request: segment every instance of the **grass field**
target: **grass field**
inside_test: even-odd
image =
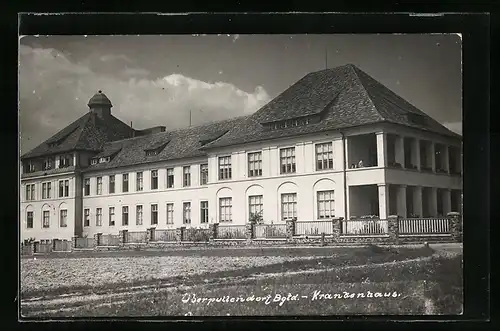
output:
[[[38,259],[23,259],[21,263],[22,291],[22,316],[45,317],[182,316],[293,315],[386,314],[459,314],[462,308],[462,254],[438,253],[429,248],[383,248],[372,246],[363,248],[333,248],[314,251],[277,249],[261,250],[229,250],[207,253],[198,251],[184,252],[167,256],[120,256]],[[64,267],[75,271],[65,274]],[[154,278],[149,273],[157,271]],[[113,278],[118,269],[119,275]]]

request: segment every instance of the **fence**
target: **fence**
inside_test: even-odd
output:
[[[388,235],[388,224],[387,220],[373,219],[357,219],[353,220],[349,220],[341,221],[341,235],[363,236],[382,235]]]
[[[153,241],[159,241],[163,242],[176,241],[176,234],[177,230],[173,229],[156,229],[155,228],[154,233]]]
[[[224,226],[219,226],[217,230],[217,239],[246,239],[246,226],[244,225],[226,225]]]
[[[56,251],[64,252],[71,251],[71,242],[67,240],[60,240],[56,239],[54,240],[53,241],[53,250]]]
[[[89,248],[93,248],[94,246],[94,238],[88,238],[84,237],[82,238],[76,238],[75,241],[75,248],[84,248],[82,249]]]
[[[120,240],[120,239],[119,235],[113,235],[109,234],[107,235],[101,235],[99,241],[99,246],[119,246]]]
[[[133,231],[131,232],[127,232],[127,236],[126,241],[128,243],[147,243],[148,233],[147,231]]]
[[[255,233],[255,238],[287,238],[286,224],[257,224],[259,225],[255,225],[254,229]]]
[[[184,231],[182,240],[187,241],[199,242],[203,241],[209,241],[210,237],[210,230],[208,229],[190,228],[186,228]]]
[[[295,227],[295,235],[314,236],[319,236],[323,234],[328,235],[333,234],[333,222],[330,220],[323,220],[319,221],[300,221],[296,222]]]
[[[447,218],[439,218],[419,219],[415,219],[410,218],[406,219],[399,219],[399,235],[427,235],[431,234],[438,235],[451,234],[450,230],[449,219]]]

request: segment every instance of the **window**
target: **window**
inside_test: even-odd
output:
[[[91,160],[91,165],[95,165],[98,164],[98,159],[94,158],[92,159]]]
[[[296,219],[297,217],[297,198],[296,193],[285,193],[287,194],[282,194],[282,220],[292,219]]]
[[[128,192],[129,188],[129,175],[127,174],[123,174],[122,177],[122,192]]]
[[[187,166],[183,167],[183,185],[184,187],[188,187],[191,185],[191,181],[190,166]]]
[[[109,207],[109,226],[114,226],[115,224],[115,207]]]
[[[167,214],[166,223],[169,224],[173,224],[174,222],[173,212],[174,204],[172,203],[167,203],[166,208],[166,216]]]
[[[321,219],[327,218],[331,218],[335,217],[335,205],[334,192],[333,190],[331,191],[321,191],[317,192],[318,215],[318,218]]]
[[[229,198],[221,198],[219,199],[220,217],[220,222],[231,222],[232,220],[232,198],[228,197]]]
[[[96,194],[98,195],[102,195],[102,177],[97,177],[97,181]]]
[[[90,178],[86,178],[85,180],[84,187],[84,193],[86,196],[90,195]]]
[[[334,169],[333,168],[333,152],[332,143],[324,143],[320,144],[316,144],[316,170]]]
[[[200,222],[203,223],[208,223],[208,201],[201,201],[200,204]]]
[[[191,224],[191,203],[189,202],[184,202],[183,205],[183,223],[186,224]]]
[[[59,168],[63,168],[67,167],[72,166],[73,160],[73,156],[71,155],[64,155],[59,157]]]
[[[84,226],[86,227],[90,226],[90,209],[84,209]]]
[[[67,210],[60,210],[60,227],[67,227]]]
[[[208,164],[201,164],[200,167],[200,185],[207,185],[208,181]]]
[[[110,175],[109,178],[109,187],[108,189],[110,194],[115,193],[115,175]]]
[[[168,170],[167,168],[167,188],[173,188],[174,186],[174,170],[173,168],[169,168]]]
[[[289,148],[280,149],[280,168],[281,168],[280,172],[281,174],[294,173],[296,172],[295,153],[295,149],[296,148],[293,147]]]
[[[105,163],[110,161],[110,157],[103,157],[99,158],[99,163]]]
[[[34,200],[35,198],[35,184],[27,184],[26,187],[26,200]]]
[[[43,228],[49,228],[50,224],[50,211],[43,211],[43,222],[42,224]]]
[[[28,211],[27,214],[26,218],[27,220],[27,228],[33,228],[33,211]]]
[[[141,205],[137,205],[136,208],[136,225],[142,225],[143,223],[143,206]]]
[[[248,153],[248,176],[251,177],[262,176],[262,153],[260,152],[256,152],[252,153]]]
[[[261,195],[257,195],[259,196],[249,196],[249,215],[256,214],[262,215],[263,207],[263,196]]]
[[[151,189],[158,189],[158,170],[152,170],[151,173]]]
[[[143,189],[143,173],[141,172],[137,172],[136,175],[136,191],[142,191]]]
[[[96,226],[102,226],[102,208],[96,208]]]
[[[49,182],[45,183],[42,183],[42,199],[50,199],[51,197],[51,183]]]
[[[44,160],[44,170],[48,170],[52,169],[53,163],[53,162],[52,158],[48,158]]]
[[[62,180],[60,181],[59,182],[59,195],[57,196],[61,197],[64,197],[64,181]]]
[[[230,179],[232,178],[231,167],[231,156],[226,156],[222,157],[219,157],[219,180],[225,180]]]
[[[152,204],[151,207],[151,225],[157,225],[158,223],[158,205],[156,204]]]
[[[128,206],[123,206],[122,209],[122,225],[124,226],[128,226],[129,222],[129,213]]]

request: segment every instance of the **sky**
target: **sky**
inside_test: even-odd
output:
[[[113,103],[112,114],[138,130],[162,124],[169,129],[187,127],[190,123],[196,125],[253,113],[308,73],[349,63],[354,64],[415,106],[455,132],[462,134],[462,102],[461,37],[455,34],[375,35],[344,34],[339,35],[198,35],[104,36],[24,36],[19,38],[19,110],[21,141],[21,154],[29,151],[89,111],[87,102],[100,89]]]

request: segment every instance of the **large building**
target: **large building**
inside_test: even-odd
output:
[[[395,213],[403,217],[440,217],[451,211],[461,211],[461,138],[397,95],[355,66],[345,65],[308,74],[252,115],[178,130],[167,130],[161,126],[137,131],[112,115],[112,102],[100,91],[88,102],[89,112],[22,157],[20,220],[22,239],[69,239],[74,236],[92,236],[96,233],[116,234],[123,229],[134,231],[150,228],[204,227],[211,223],[245,224],[253,213],[260,213],[264,223],[280,223],[292,217],[299,221],[338,217],[349,218],[375,214],[382,219]]]

